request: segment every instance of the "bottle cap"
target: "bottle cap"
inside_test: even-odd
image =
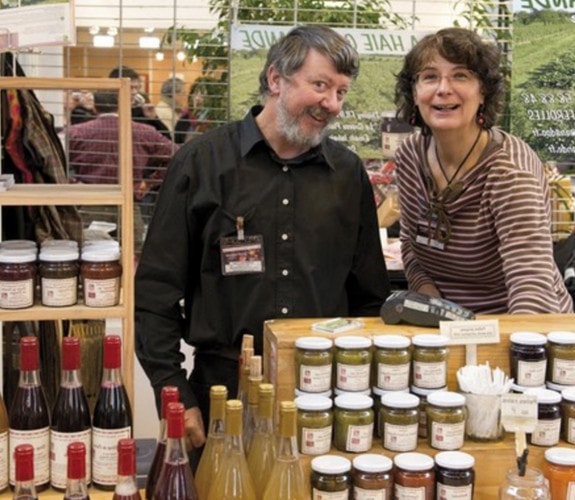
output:
[[[184,421],[184,415],[185,409],[183,403],[179,402],[172,402],[167,405],[167,412],[166,416],[167,424],[167,438],[181,438],[185,436]]]
[[[161,399],[162,417],[165,421],[167,418],[167,408],[169,403],[174,402],[179,402],[179,391],[178,387],[174,386],[164,386],[161,391]]]
[[[86,476],[86,448],[84,443],[78,441],[68,444],[67,451],[67,477],[70,479],[84,479]]]
[[[117,449],[118,453],[118,476],[134,476],[136,473],[136,458],[135,443],[134,439],[128,438],[123,438],[118,441]]]
[[[104,338],[103,363],[103,367],[107,369],[112,369],[121,368],[121,340],[120,336],[116,335],[106,335]]]
[[[34,336],[25,336],[20,339],[20,371],[33,371],[39,369],[39,349],[38,338]]]
[[[67,336],[62,339],[62,370],[78,370],[80,367],[80,339],[77,337],[73,337]]]

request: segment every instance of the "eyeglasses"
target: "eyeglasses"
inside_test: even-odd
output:
[[[477,74],[472,70],[463,68],[452,71],[451,73],[442,75],[439,71],[433,70],[425,70],[417,73],[414,80],[416,84],[424,88],[437,88],[443,79],[447,79],[452,86],[458,86],[460,87],[465,86],[476,80]]]

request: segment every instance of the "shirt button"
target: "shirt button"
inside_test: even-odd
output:
[[[284,205],[288,205],[289,204],[289,200],[286,198],[285,197],[282,201],[283,206]]]
[[[289,167],[285,165],[282,167],[282,171],[284,172],[288,172],[289,171]]]
[[[283,269],[285,270],[282,270],[282,274],[283,276],[287,276],[289,275],[289,271],[287,269]]]
[[[281,309],[281,313],[285,315],[288,314],[288,309],[287,307],[284,307]]]
[[[288,234],[285,233],[281,235],[282,240],[284,240],[284,241],[288,240]]]

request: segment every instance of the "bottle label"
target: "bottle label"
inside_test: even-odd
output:
[[[337,365],[337,388],[346,391],[351,391],[351,392],[369,389],[370,375],[370,364],[358,365],[351,365],[339,363]]]
[[[546,367],[547,360],[535,361],[537,362],[518,361],[517,376],[517,384],[520,385],[529,387],[545,385]]]
[[[313,488],[312,495],[312,500],[349,500],[349,492],[347,489],[343,491],[335,492],[331,492],[323,491]]]
[[[413,361],[414,377],[413,384],[420,388],[432,389],[446,386],[447,369],[446,362],[444,361],[428,363],[430,362]]]
[[[354,500],[387,500],[386,491],[385,489],[369,490],[355,486],[354,487],[354,497],[353,495]]]
[[[34,484],[41,485],[49,483],[50,479],[50,462],[49,458],[50,446],[50,430],[48,426],[44,428],[36,429],[29,431],[10,429],[9,436],[10,456],[14,456],[14,451],[17,446],[21,444],[32,444],[34,451],[34,475],[35,479]],[[15,465],[14,460],[10,460],[10,484],[15,485]]]
[[[395,491],[395,500],[426,500],[426,489],[424,486],[420,487],[408,487],[400,485],[396,482],[394,487]]]
[[[535,428],[531,436],[531,443],[540,446],[554,446],[559,442],[561,419],[547,420],[538,420]]]
[[[446,485],[438,482],[437,485],[437,498],[443,500],[472,500],[472,485],[458,486],[458,487]]]
[[[102,485],[114,486],[117,478],[117,462],[118,458],[117,451],[117,444],[120,439],[131,437],[131,427],[127,427],[114,429],[105,429],[93,427],[92,432],[92,476],[93,482]]]
[[[42,304],[46,306],[66,306],[75,304],[77,301],[77,277],[61,279],[54,279],[42,278],[41,282],[42,296]]]
[[[118,303],[120,284],[120,278],[104,279],[94,279],[84,278],[84,301],[86,306],[95,307],[104,307],[113,306]]]
[[[26,280],[12,281],[0,281],[0,308],[7,309],[16,309],[30,307],[34,304],[34,279],[26,279]]]
[[[575,482],[571,481],[569,481],[567,485],[567,491],[566,500],[575,500]]]
[[[91,472],[91,429],[78,432],[60,432],[51,430],[50,437],[50,447],[51,485],[56,488],[64,489],[66,487],[67,475],[67,448],[70,443],[75,442],[83,442],[86,448],[86,483],[89,484]]]
[[[408,363],[400,365],[392,365],[379,363],[377,373],[377,387],[383,390],[402,390],[409,387],[409,374],[410,364]]]
[[[552,382],[557,384],[568,385],[575,385],[575,360],[567,360],[563,359],[555,358],[553,363],[552,378]]]
[[[329,453],[331,447],[332,435],[332,425],[324,428],[302,428],[301,453],[308,455],[317,455]]]
[[[348,425],[346,444],[346,451],[351,452],[365,452],[371,449],[373,437],[373,423],[366,425]]]
[[[330,363],[329,365],[319,366],[300,365],[300,370],[299,387],[301,391],[314,393],[327,391],[331,389],[331,383],[332,367]]]
[[[400,425],[384,423],[383,430],[383,445],[387,450],[402,452],[415,450],[417,448],[418,432],[418,423],[407,425]]]
[[[465,422],[463,421],[459,423],[450,423],[432,422],[431,427],[431,441],[430,443],[433,448],[441,450],[455,450],[460,448],[463,446],[464,438],[464,432]]]
[[[0,433],[0,491],[4,490],[8,486],[9,480],[9,462],[8,458],[9,454],[8,446],[8,431]]]

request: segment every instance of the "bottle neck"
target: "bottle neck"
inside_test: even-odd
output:
[[[169,437],[166,442],[166,446],[165,461],[172,464],[180,464],[188,462],[188,457],[185,446],[185,441],[183,437]]]
[[[81,499],[82,498],[88,498],[88,490],[85,477],[84,478],[74,479],[68,478],[67,481],[65,496],[67,498]]]
[[[120,368],[104,368],[102,375],[102,380],[117,385],[122,385],[122,377]]]
[[[35,485],[33,480],[23,480],[21,481],[16,481],[14,489],[14,498],[15,500],[20,498],[35,499],[37,498],[37,493]]]
[[[160,419],[159,428],[159,436],[158,441],[162,443],[166,443],[167,441],[167,422],[165,418]]]
[[[19,376],[19,381],[18,385],[21,387],[32,387],[41,385],[40,378],[39,370],[21,370]]]
[[[241,413],[235,413],[226,416],[226,422],[225,447],[227,453],[244,453],[242,437],[242,422]]]
[[[138,492],[138,488],[136,480],[135,475],[118,475],[116,480],[115,493],[118,496],[129,496],[133,495]]]
[[[62,388],[81,388],[82,386],[80,371],[76,369],[71,370],[63,370],[61,374],[61,380],[60,384]]]

